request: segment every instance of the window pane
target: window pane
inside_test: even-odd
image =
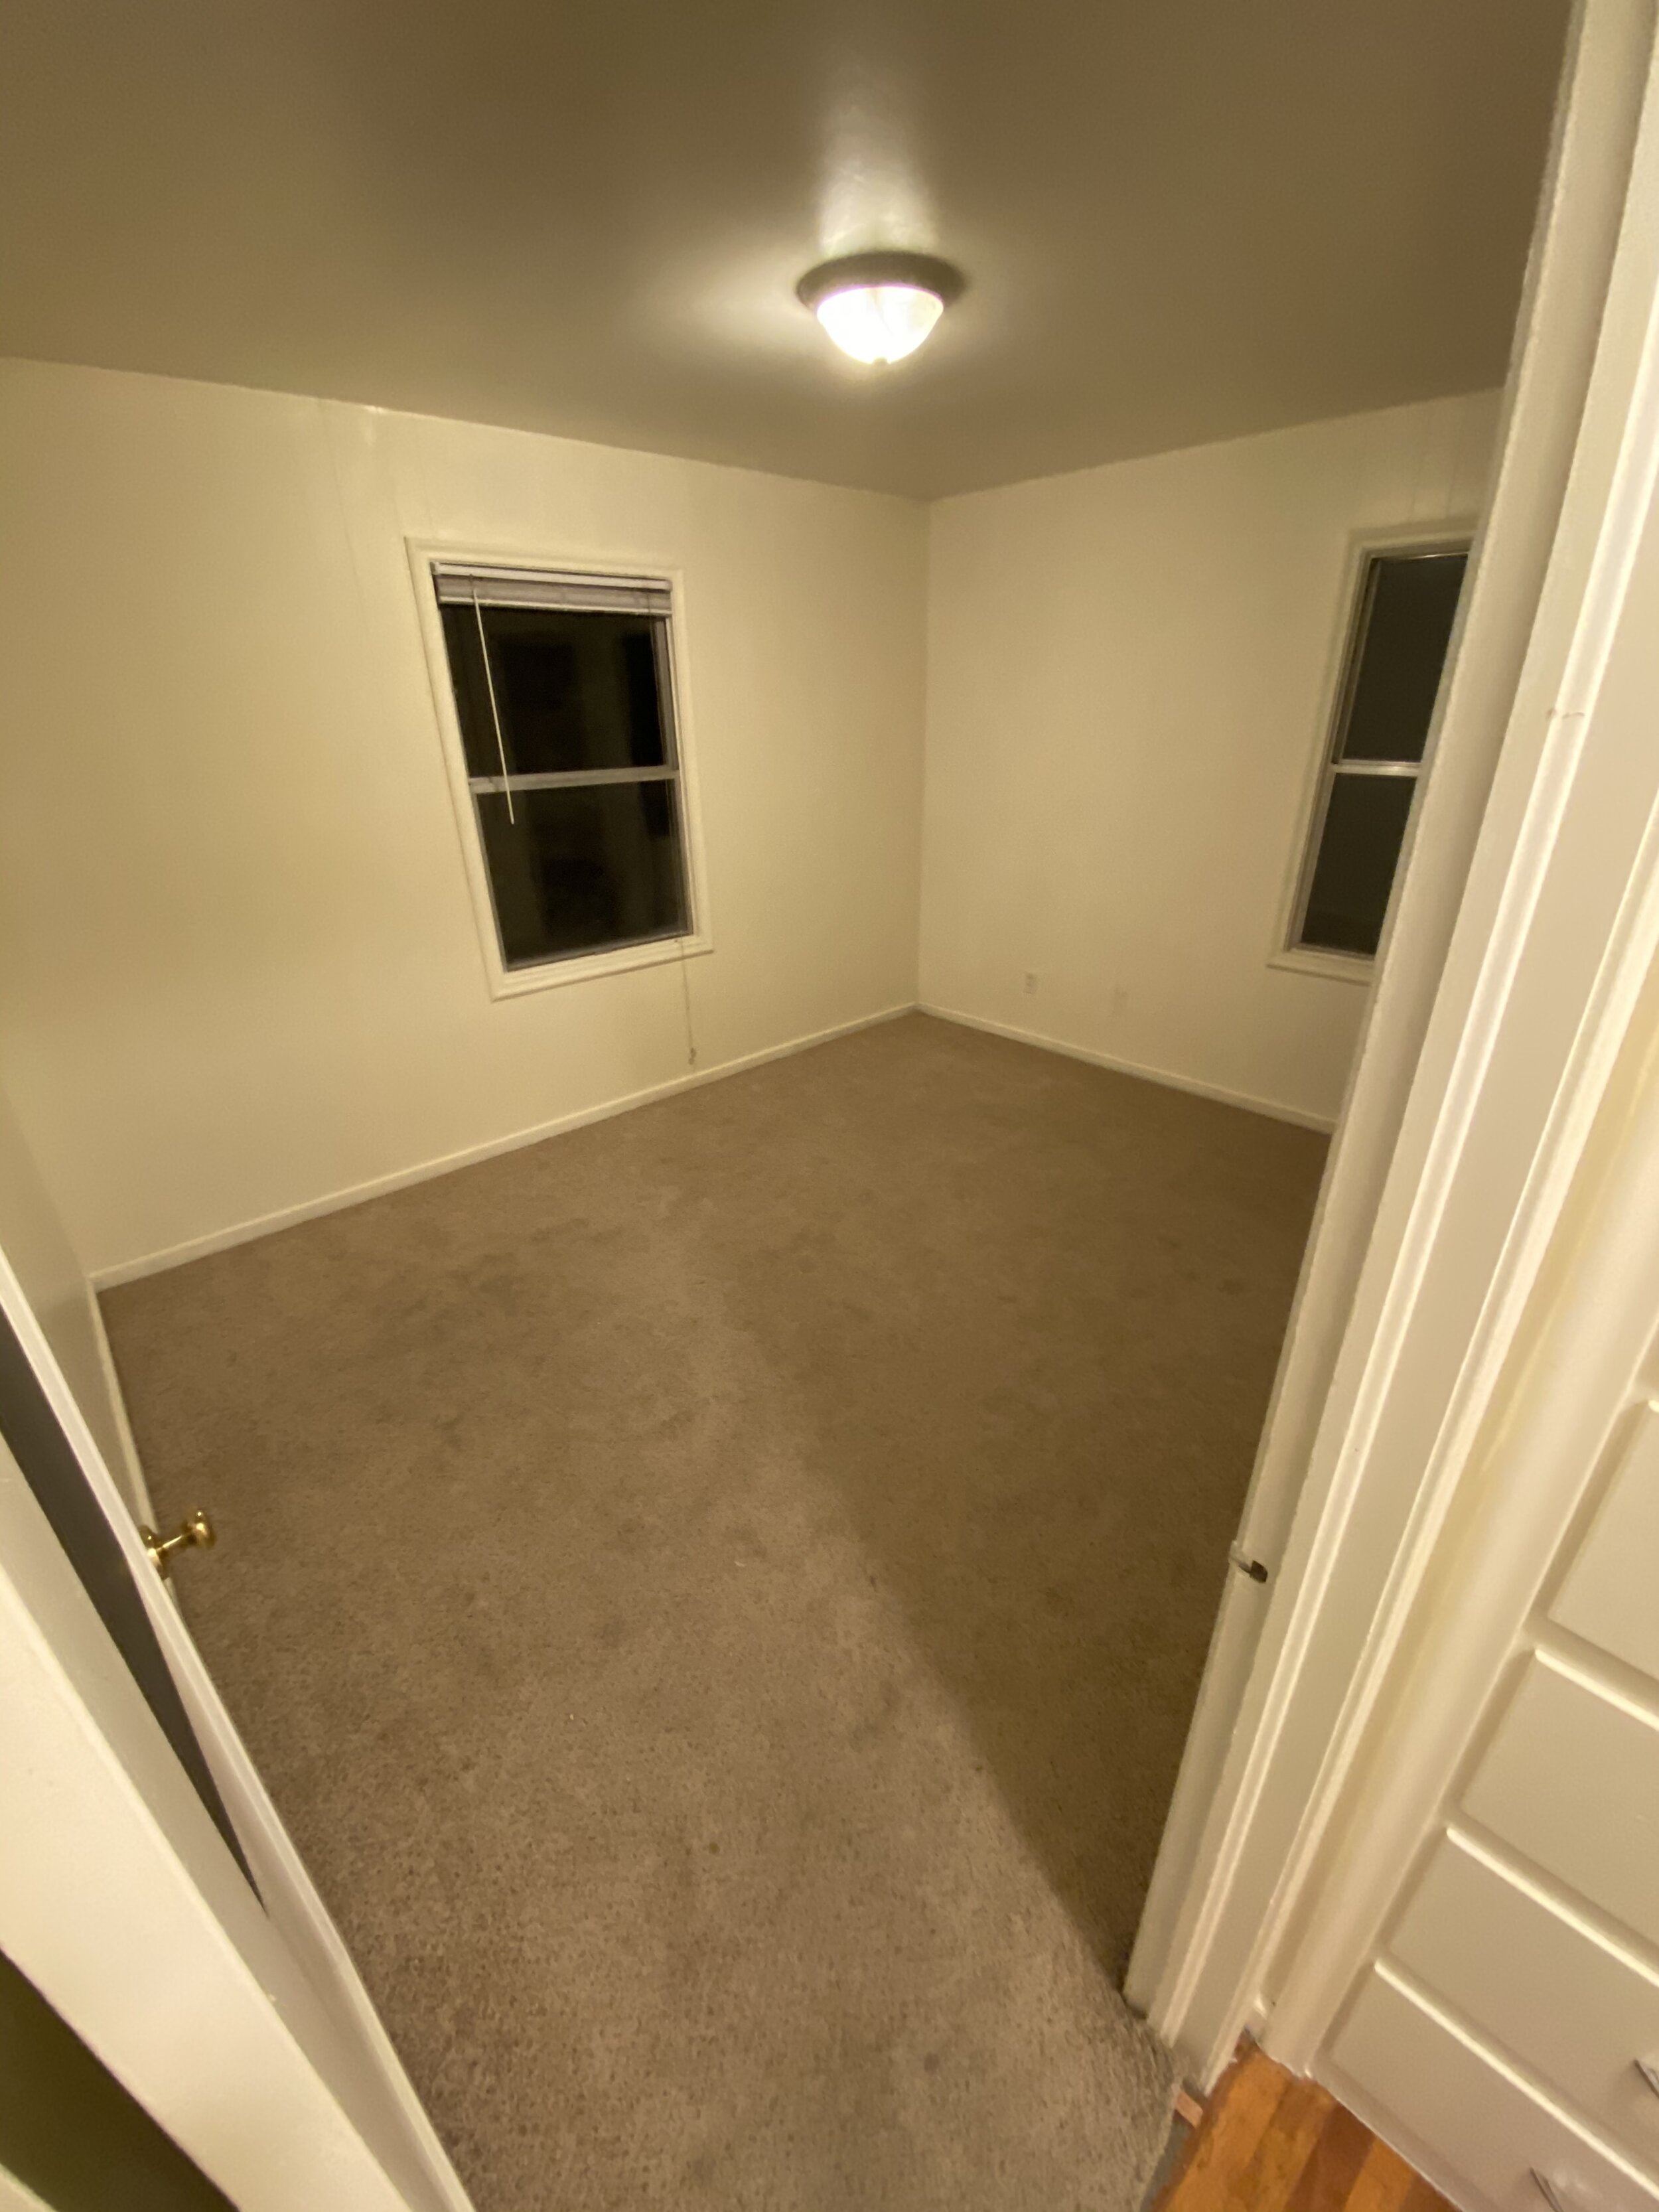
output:
[[[470,775],[500,775],[503,749],[509,774],[666,765],[668,758],[654,634],[663,625],[643,615],[486,607],[481,609],[495,700],[493,714],[478,634],[479,615],[471,605],[451,605],[441,610]]]
[[[517,790],[512,796],[515,821],[509,822],[506,794],[477,793],[476,801],[505,962],[510,967],[682,932],[686,923],[675,788],[667,781],[642,783]]]
[[[1333,781],[1300,940],[1305,945],[1370,956],[1376,951],[1417,781],[1408,776],[1338,775]]]
[[[1466,554],[1427,556],[1376,556],[1371,563],[1367,617],[1338,758],[1418,762],[1422,759],[1467,562]]]

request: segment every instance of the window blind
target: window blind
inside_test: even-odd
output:
[[[631,576],[599,575],[434,562],[432,574],[439,603],[550,609],[568,611],[602,611],[639,614],[666,619],[672,612],[672,587],[665,580]]]

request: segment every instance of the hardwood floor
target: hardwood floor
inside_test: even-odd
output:
[[[1452,2212],[1446,2200],[1322,2088],[1291,2075],[1260,2051],[1251,2048],[1224,2075],[1156,2204],[1156,2212]]]

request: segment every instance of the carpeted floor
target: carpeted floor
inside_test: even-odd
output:
[[[160,1512],[210,1505],[222,1544],[179,1578],[191,1623],[481,2211],[1132,2212],[1167,2126],[1167,2063],[1116,1996],[1195,1688],[1322,1164],[1323,1140],[1291,1127],[915,1016],[112,1292],[106,1317]]]

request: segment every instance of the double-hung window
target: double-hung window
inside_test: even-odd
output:
[[[510,974],[688,935],[691,923],[682,775],[675,718],[671,586],[664,580],[438,562],[430,562],[471,817],[503,969]]]
[[[1292,919],[1290,949],[1369,959],[1377,949],[1410,818],[1467,562],[1468,549],[1440,547],[1419,550],[1374,550],[1364,560],[1348,637],[1330,744],[1316,796]]]

